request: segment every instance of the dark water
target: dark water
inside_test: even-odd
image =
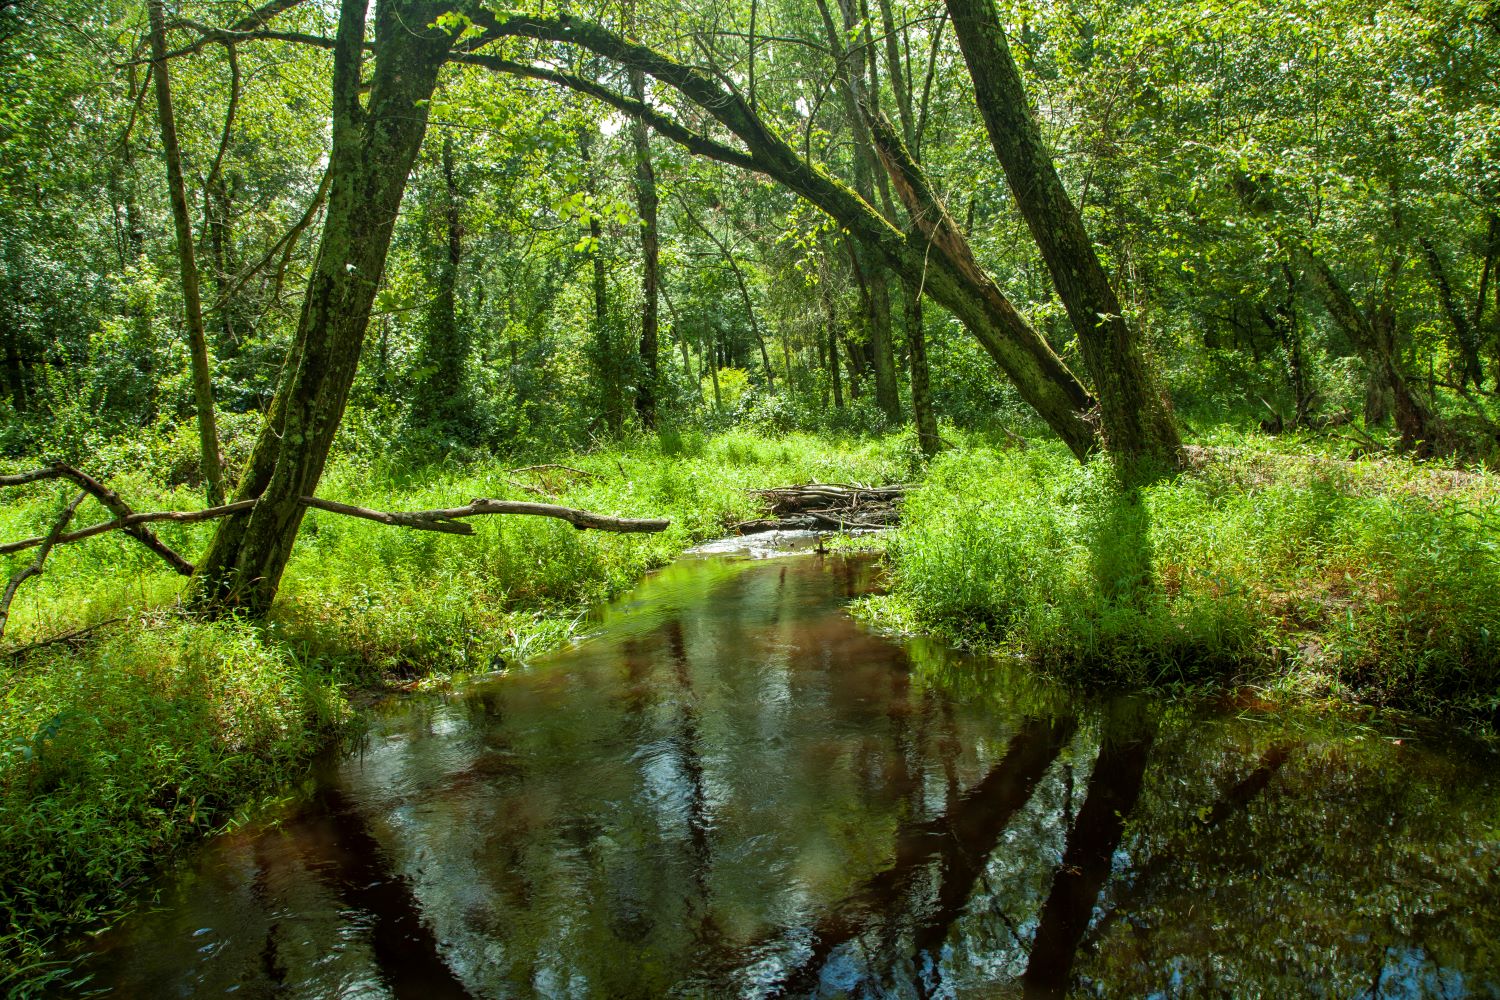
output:
[[[439,696],[392,700],[378,706],[363,750],[326,766],[312,788],[278,818],[214,840],[163,882],[160,905],[100,940],[87,968],[119,995],[282,997],[763,997],[1227,996],[1412,997],[1500,996],[1500,784],[1494,758],[1346,727],[1337,732],[1270,715],[1121,700],[1078,704],[999,663],[961,658],[929,644],[889,641],[856,627],[841,608],[876,584],[874,565],[858,558],[809,555],[778,559],[689,558],[656,575],[602,617],[597,637],[546,661]]]

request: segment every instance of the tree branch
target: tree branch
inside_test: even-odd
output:
[[[88,493],[83,490],[64,510],[58,518],[47,536],[42,540],[40,548],[32,563],[12,577],[0,601],[0,636],[3,636],[12,602],[20,586],[29,578],[42,575],[44,564],[53,547],[57,544],[63,531]]]
[[[644,122],[655,131],[699,155],[754,172],[764,172],[751,155],[697,133],[653,109],[645,103],[615,92],[607,87],[577,75],[542,66],[519,62],[497,56],[474,53],[455,53],[449,60],[501,72],[555,83],[592,97]]]
[[[67,478],[96,498],[121,523],[119,527],[164,559],[181,575],[188,576],[193,573],[193,565],[161,541],[150,529],[130,520],[136,515],[131,507],[111,489],[91,477],[64,463],[57,463],[49,467],[25,473],[0,476],[0,487],[20,485],[55,478]]]

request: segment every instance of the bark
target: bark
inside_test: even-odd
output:
[[[929,267],[926,238],[899,230],[854,191],[802,156],[748,108],[744,101],[704,71],[677,62],[645,46],[630,41],[598,25],[572,17],[544,18],[517,15],[500,22],[480,11],[475,20],[486,27],[486,38],[525,37],[577,45],[629,68],[636,67],[675,90],[727,128],[744,145],[744,150],[718,142],[594,83],[566,73],[483,54],[463,55],[460,60],[508,73],[553,81],[592,95],[629,114],[646,114],[654,129],[693,152],[739,167],[763,172],[824,211],[910,285],[923,285],[928,295],[955,315],[981,344],[1023,397],[1080,459],[1097,448],[1097,433],[1088,416],[1095,402],[1039,334],[1024,321],[987,276],[980,282],[945,256],[934,254]]]
[[[200,447],[200,465],[210,506],[222,503],[224,495],[210,371],[200,297],[198,269],[194,257],[194,243],[175,125],[168,69],[164,22],[161,0],[147,0],[153,61],[152,68],[162,141],[167,168],[169,193],[174,219],[189,344]]]
[[[1345,334],[1365,362],[1375,391],[1389,393],[1394,405],[1394,416],[1403,449],[1422,455],[1429,455],[1447,449],[1447,435],[1435,412],[1406,379],[1396,354],[1393,320],[1373,321],[1359,309],[1348,292],[1328,265],[1308,248],[1302,246],[1300,253],[1315,292],[1330,316]],[[1367,399],[1367,423],[1370,416]]]
[[[907,328],[912,404],[920,449],[929,459],[941,449],[941,440],[931,398],[930,373],[926,352],[924,323],[920,293],[908,290]]]
[[[632,123],[632,139],[635,155],[637,203],[641,221],[643,307],[639,350],[641,369],[634,406],[644,427],[655,428],[659,380],[658,363],[659,346],[658,311],[659,262],[658,196],[647,127],[638,117]],[[629,80],[633,99],[644,103],[646,98],[644,73],[637,69],[630,71]]]
[[[1066,193],[1031,107],[992,0],[945,0],[972,80],[979,109],[1008,185],[1042,255],[1079,340],[1080,349],[1098,396],[1101,429],[1107,450],[1130,476],[1139,465],[1176,470],[1185,465],[1185,456],[1170,405],[1156,379],[1083,226],[1082,217]]]
[[[1483,372],[1479,354],[1479,339],[1474,326],[1470,323],[1454,293],[1441,257],[1431,239],[1423,235],[1419,240],[1434,288],[1453,329],[1456,351],[1460,358],[1459,385],[1461,390],[1471,382],[1476,386],[1482,385]]]
[[[347,401],[407,181],[426,129],[429,99],[452,40],[446,32],[428,27],[442,8],[409,0],[376,0],[374,64],[367,105],[360,102],[366,8],[364,0],[342,0],[334,54],[331,180],[322,240],[303,303],[295,343],[267,421],[237,492],[237,499],[259,499],[252,512],[224,520],[194,576],[189,599],[211,614],[236,609],[258,616],[270,609],[306,508],[300,498],[314,494]]]

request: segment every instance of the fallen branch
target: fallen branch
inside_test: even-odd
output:
[[[190,576],[193,571],[193,565],[161,541],[150,529],[130,520],[135,514],[131,507],[110,488],[69,465],[60,462],[43,469],[18,474],[0,475],[0,487],[19,485],[55,478],[67,478],[92,495],[120,522],[119,527],[165,560],[179,575]]]
[[[39,550],[32,563],[12,577],[0,602],[0,636],[3,636],[12,602],[21,584],[31,577],[42,575],[44,563],[79,506],[88,495],[87,491],[83,491],[65,508],[42,543]]]
[[[124,530],[166,559],[180,573],[191,576],[194,566],[164,544],[144,524],[155,522],[193,523],[245,513],[255,508],[257,500],[244,500],[196,511],[134,512],[117,494],[91,477],[61,462],[48,468],[21,473],[0,475],[0,487],[21,485],[58,478],[68,479],[82,486],[82,492],[65,510],[46,535],[0,544],[0,557],[32,548],[40,549],[32,563],[12,578],[0,602],[0,636],[17,590],[29,577],[41,575],[43,565],[54,546],[77,541],[115,530]],[[339,515],[355,517],[389,525],[459,535],[472,535],[475,529],[462,518],[500,514],[540,516],[564,520],[578,528],[627,533],[664,531],[671,523],[666,519],[639,519],[623,518],[546,503],[476,498],[464,507],[410,512],[388,512],[312,497],[301,497],[300,502],[308,507]],[[115,515],[115,519],[70,532],[65,531],[80,504],[90,494]],[[592,475],[578,470],[568,470],[581,475]]]
[[[442,511],[402,512],[387,512],[310,497],[302,497],[301,502],[308,506],[333,513],[370,520],[389,525],[454,534],[471,535],[475,532],[472,526],[450,520],[452,516]]]
[[[197,511],[176,511],[133,513],[126,517],[100,523],[60,535],[54,542],[60,544],[77,541],[113,530],[127,530],[140,524],[163,521],[178,523],[189,523],[220,518],[252,509],[257,501],[245,500]],[[34,537],[0,545],[0,555],[7,555],[43,544],[45,538]],[[187,575],[191,573],[192,565],[184,562],[187,567]]]
[[[74,643],[97,630],[126,619],[118,617],[98,622],[91,625],[76,629],[25,645],[6,650],[0,651],[0,659],[20,659],[31,653],[53,645]]]

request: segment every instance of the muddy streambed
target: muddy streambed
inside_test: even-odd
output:
[[[679,560],[600,613],[592,636],[567,651],[441,695],[392,698],[372,708],[369,735],[355,752],[327,760],[284,810],[204,845],[162,878],[157,902],[97,941],[85,965],[97,986],[126,997],[742,997],[1251,996],[1398,997],[1500,996],[1500,768],[1494,755],[1400,734],[1254,712],[1133,699],[1078,701],[1003,663],[871,633],[850,620],[844,605],[879,584],[869,557],[808,553],[772,559],[728,548]]]

